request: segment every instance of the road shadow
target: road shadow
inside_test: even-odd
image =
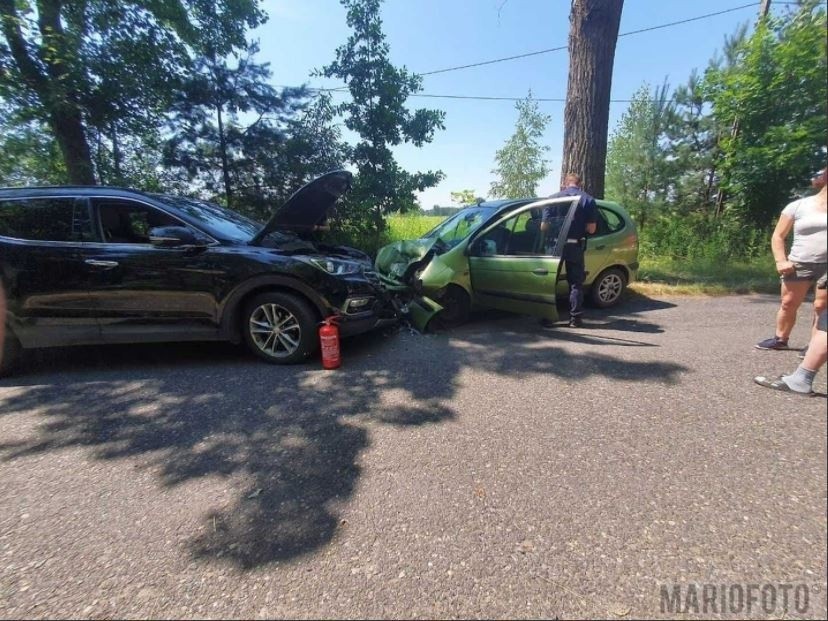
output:
[[[685,367],[671,362],[645,362],[625,360],[595,352],[575,354],[549,339],[539,339],[532,331],[492,330],[490,325],[474,323],[450,335],[416,336],[402,329],[389,337],[377,334],[344,341],[344,368],[334,372],[321,371],[318,359],[301,366],[283,367],[260,363],[233,346],[214,344],[182,344],[86,348],[43,353],[32,359],[25,375],[1,380],[0,415],[11,416],[34,412],[38,424],[27,438],[0,443],[0,463],[77,447],[86,448],[94,460],[130,460],[157,473],[161,485],[173,488],[187,481],[212,476],[237,476],[244,482],[229,508],[205,515],[202,531],[189,542],[194,559],[229,563],[243,570],[304,555],[330,543],[339,525],[338,507],[352,495],[360,475],[359,454],[369,446],[371,425],[392,425],[402,428],[438,424],[462,415],[453,404],[461,371],[472,368],[519,379],[533,373],[576,383],[596,374],[622,381],[676,383]]]
[[[245,569],[310,552],[331,539],[339,522],[331,505],[349,496],[359,475],[358,454],[369,444],[368,431],[351,420],[363,418],[404,427],[437,423],[455,416],[440,400],[451,396],[451,385],[433,385],[426,391],[416,378],[370,363],[392,342],[378,337],[351,341],[345,350],[367,366],[362,370],[323,372],[317,360],[304,366],[280,367],[260,363],[231,346],[212,344],[145,345],[138,347],[101,347],[43,352],[29,358],[24,375],[3,380],[0,386],[19,388],[0,400],[0,412],[5,416],[37,409],[40,421],[36,433],[22,441],[0,443],[0,462],[76,447],[88,447],[96,460],[135,459],[158,472],[162,485],[172,487],[198,477],[240,475],[247,482],[232,509],[205,516],[205,531],[190,543],[195,558],[222,557]],[[388,387],[401,388],[407,399],[392,408],[383,406],[382,392]]]
[[[659,334],[664,332],[663,326],[648,319],[646,313],[668,309],[677,307],[674,303],[649,297],[629,290],[618,306],[606,309],[591,307],[586,308],[583,328],[575,331],[568,329],[568,301],[558,300],[559,320],[552,329],[542,327],[537,319],[496,310],[477,311],[470,318],[467,326],[478,327],[488,324],[494,330],[498,330],[505,326],[520,326],[517,331],[540,334],[565,341],[598,345],[602,344],[641,347],[657,347],[657,345],[637,338],[606,334],[605,331],[650,334]],[[445,330],[440,332],[451,333],[457,331]]]

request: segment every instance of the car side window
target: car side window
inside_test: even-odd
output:
[[[560,254],[557,249],[559,238],[567,220],[572,204],[567,202],[550,204],[543,208],[543,219],[547,224],[548,228],[543,235],[543,254],[558,256]]]
[[[540,226],[542,213],[540,209],[531,209],[512,216],[484,233],[475,243],[475,249],[479,256],[536,256],[546,254],[543,242],[543,236]]]
[[[69,197],[16,199],[0,201],[0,236],[34,241],[77,242],[94,239],[88,208],[85,202]]]
[[[132,244],[150,244],[149,233],[151,228],[167,226],[182,226],[179,221],[163,212],[143,204],[127,200],[103,199],[94,199],[100,229],[100,235],[102,240],[107,243]]]
[[[522,213],[511,219],[513,223],[505,250],[505,254],[513,256],[536,256],[543,253],[542,233],[540,228],[541,214],[539,209],[534,209]]]
[[[594,236],[598,236],[610,234],[618,231],[622,229],[624,225],[623,219],[613,210],[603,207],[599,207],[598,212],[598,218],[596,232]]]

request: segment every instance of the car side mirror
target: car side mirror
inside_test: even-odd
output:
[[[203,247],[208,245],[208,241],[189,228],[181,226],[163,226],[149,229],[149,239],[151,244],[156,247],[167,248]]]

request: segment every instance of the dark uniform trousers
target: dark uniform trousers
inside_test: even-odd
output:
[[[569,295],[570,309],[570,318],[579,317],[583,311],[585,272],[584,249],[584,241],[580,240],[576,242],[567,241],[562,252],[562,257],[564,261],[567,281],[570,289]]]

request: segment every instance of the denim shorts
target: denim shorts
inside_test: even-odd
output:
[[[795,268],[795,273],[787,274],[781,276],[782,282],[806,282],[804,281],[815,282],[824,276],[828,271],[828,264],[824,263],[808,263],[792,262]]]

